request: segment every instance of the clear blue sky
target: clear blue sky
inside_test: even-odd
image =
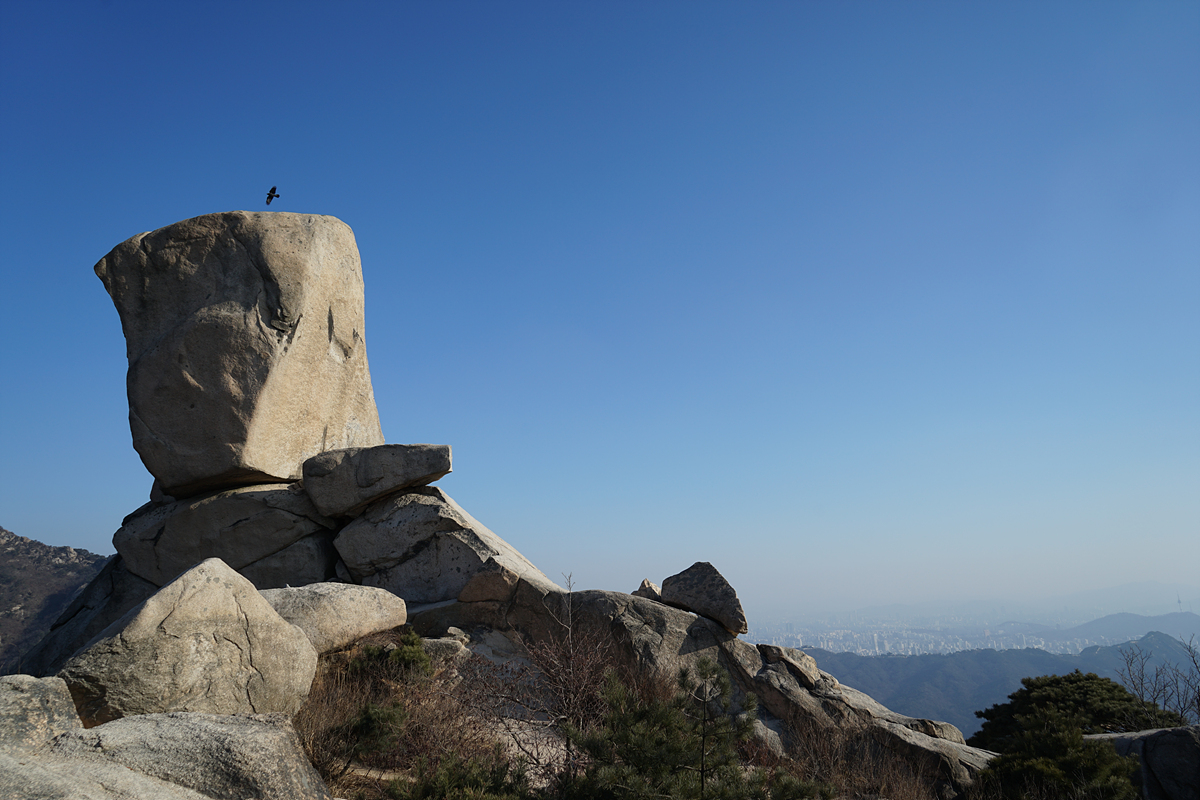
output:
[[[659,2],[133,3],[4,3],[0,16],[3,273],[0,524],[27,537],[108,553],[121,517],[145,501],[151,481],[129,443],[120,321],[91,266],[124,238],[196,215],[234,209],[263,210],[267,187],[280,187],[274,210],[335,215],[355,229],[367,284],[367,349],[387,441],[451,443],[456,469],[440,485],[554,578],[571,571],[578,586],[628,590],[708,559],[738,588],[753,622],[792,611],[993,595],[1040,595],[1152,579],[1200,584],[1200,3]]]

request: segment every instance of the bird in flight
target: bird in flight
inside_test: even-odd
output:
[[[272,186],[267,195],[266,202],[267,205],[271,205],[270,204],[274,198],[280,197],[280,195],[276,192],[277,186]]]

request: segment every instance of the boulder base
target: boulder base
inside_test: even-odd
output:
[[[185,573],[103,631],[99,637],[67,662],[58,675],[66,681],[85,727],[128,716],[176,711],[193,711],[218,714],[296,712],[307,695],[316,670],[317,654],[303,631],[282,619],[247,579],[243,578],[218,559],[208,559]]]

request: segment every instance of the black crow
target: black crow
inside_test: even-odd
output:
[[[276,192],[277,186],[272,186],[267,195],[266,204],[269,206],[273,199],[281,196]]]

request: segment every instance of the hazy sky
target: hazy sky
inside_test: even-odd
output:
[[[108,554],[121,518],[145,501],[151,481],[129,443],[122,329],[92,265],[125,238],[203,213],[262,209],[271,184],[282,194],[270,210],[336,215],[355,230],[365,273],[368,355],[387,441],[451,443],[456,471],[439,485],[553,578],[572,572],[578,587],[630,590],[707,559],[741,594],[753,624],[778,612],[996,595],[1034,596],[1149,579],[1200,584],[1200,3],[643,2],[139,3],[118,2],[6,3],[0,13],[2,289],[0,524],[22,535]]]

